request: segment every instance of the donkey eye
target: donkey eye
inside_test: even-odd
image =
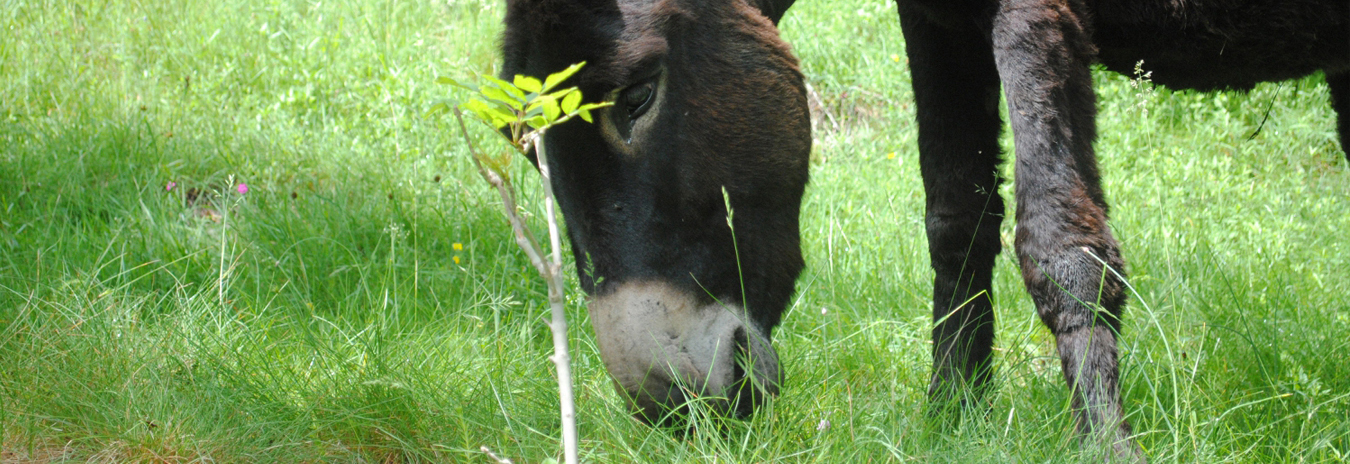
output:
[[[620,102],[626,107],[630,120],[635,119],[643,114],[648,108],[654,94],[654,82],[649,81],[629,87],[623,90],[620,95]]]

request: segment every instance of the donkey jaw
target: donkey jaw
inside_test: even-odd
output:
[[[768,396],[777,394],[781,378],[777,354],[764,331],[748,318],[744,309],[736,305],[717,303],[700,305],[694,296],[663,282],[646,281],[622,284],[612,292],[593,298],[588,308],[600,354],[618,389],[639,419],[649,423],[671,425],[681,422],[681,415],[701,405],[719,415],[747,416]]]

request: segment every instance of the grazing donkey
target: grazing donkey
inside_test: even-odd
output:
[[[619,390],[643,420],[668,423],[695,397],[713,398],[715,409],[743,416],[780,387],[782,375],[769,338],[791,296],[802,265],[798,220],[811,143],[806,94],[796,60],[773,27],[794,0],[508,0],[502,74],[542,77],[581,60],[590,64],[569,81],[591,98],[614,100],[593,125],[573,122],[552,129],[546,138],[555,191],[562,207],[601,355]],[[1158,84],[1191,89],[1248,89],[1259,82],[1300,77],[1322,70],[1329,84],[1343,144],[1350,139],[1350,3],[1338,0],[897,0],[918,109],[919,150],[927,201],[926,222],[934,280],[933,370],[928,395],[937,404],[977,397],[988,385],[995,319],[989,295],[1004,206],[999,191],[1000,94],[1006,97],[1016,147],[1016,250],[1024,280],[1042,320],[1055,336],[1081,434],[1110,445],[1120,459],[1142,459],[1123,414],[1119,396],[1116,340],[1124,300],[1124,263],[1110,231],[1093,149],[1095,102],[1088,66],[1098,62],[1117,72],[1130,72],[1139,61]],[[734,213],[733,234],[723,191]]]

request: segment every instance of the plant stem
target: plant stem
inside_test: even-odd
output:
[[[560,246],[560,235],[554,205],[554,199],[547,156],[542,139],[543,134],[541,130],[533,140],[535,150],[546,195],[545,200],[546,217],[549,231],[552,261],[549,265],[548,282],[552,320],[549,325],[552,333],[555,354],[551,359],[556,366],[559,388],[563,439],[565,452],[565,461],[569,464],[578,463],[577,438],[575,420],[575,407],[572,387],[572,376],[570,372],[570,356],[567,336],[568,332],[563,294],[563,282]]]
[[[578,444],[575,421],[575,409],[568,342],[560,248],[560,234],[555,214],[554,199],[545,151],[542,142],[542,129],[528,135],[536,153],[545,190],[545,207],[552,251],[551,256],[546,256],[538,242],[517,211],[514,189],[506,177],[483,164],[470,139],[460,111],[456,106],[454,112],[469,149],[471,157],[481,176],[497,190],[502,199],[506,215],[511,225],[517,245],[525,252],[531,263],[545,280],[549,288],[548,297],[551,309],[551,321],[549,325],[554,345],[554,355],[550,357],[557,370],[565,460],[567,464],[578,464]]]

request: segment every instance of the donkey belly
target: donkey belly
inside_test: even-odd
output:
[[[1248,89],[1260,82],[1297,78],[1322,69],[1331,72],[1350,71],[1350,5],[1342,0],[1090,0],[1095,25],[1094,40],[1099,48],[1099,59],[1108,69],[1129,74],[1141,60],[1143,70],[1152,72],[1152,80],[1169,87],[1206,90],[1226,88]]]

